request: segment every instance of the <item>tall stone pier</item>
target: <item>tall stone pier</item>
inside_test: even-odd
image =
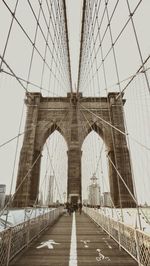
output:
[[[110,190],[113,203],[115,207],[134,207],[135,204],[127,188],[127,186],[134,196],[131,168],[130,165],[130,159],[126,139],[126,135],[121,133],[125,131],[123,113],[123,105],[125,101],[117,97],[117,93],[109,93],[107,97],[83,97],[81,93],[68,93],[66,97],[44,97],[39,93],[29,93],[26,98],[27,112],[24,138],[23,145],[21,150],[16,187],[16,192],[13,203],[13,206],[18,207],[25,207],[35,204],[38,194],[39,189],[40,169],[42,150],[47,138],[56,130],[60,132],[66,141],[68,148],[68,171],[67,194],[68,200],[72,202],[78,202],[82,200],[81,173],[82,144],[87,135],[93,130],[96,131],[103,140],[106,146],[109,169],[109,176]],[[122,177],[123,181],[121,180],[120,176]]]

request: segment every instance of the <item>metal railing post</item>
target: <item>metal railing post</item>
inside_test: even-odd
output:
[[[121,250],[121,236],[120,223],[118,221],[118,238],[119,246],[119,250]]]
[[[108,227],[109,237],[110,239],[110,217],[108,217]]]
[[[30,238],[30,220],[28,220],[27,223],[27,241],[26,246],[28,247],[29,246]]]
[[[144,232],[136,229],[131,226],[127,225],[124,223],[117,221],[113,220],[111,224],[111,218],[99,213],[99,219],[98,217],[98,212],[96,217],[95,215],[95,211],[92,210],[94,209],[87,208],[86,212],[91,218],[101,226],[103,230],[115,240],[118,244],[118,248],[120,249],[122,248],[131,256],[137,261],[139,266],[149,265],[149,254],[150,236]],[[115,232],[114,234],[113,230],[110,228],[114,228]],[[133,248],[133,243],[134,245],[134,251]]]
[[[46,229],[47,226],[52,224],[61,214],[62,212],[62,208],[59,208],[54,210],[50,210],[49,212],[42,215],[40,215],[22,223],[18,224],[11,228],[6,229],[5,231],[0,232],[0,248],[2,249],[0,253],[0,265],[4,264],[2,265],[8,266],[11,259],[13,259],[24,247],[28,248],[30,242],[36,237],[38,237],[41,232]]]
[[[11,246],[12,234],[12,230],[14,229],[10,228],[8,229],[9,231],[9,241],[8,246],[7,259],[7,263],[6,261],[7,265],[6,263],[7,266],[9,265],[10,256],[11,252]]]
[[[136,229],[134,230],[135,234],[135,239],[136,247],[137,257],[137,261],[139,266],[143,266],[142,265],[140,262],[140,252],[139,241],[137,235],[137,230]]]

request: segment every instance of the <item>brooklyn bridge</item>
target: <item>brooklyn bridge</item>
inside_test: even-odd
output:
[[[149,123],[150,115],[150,79],[149,75],[150,41],[148,23],[150,15],[150,3],[145,0],[130,1],[126,0],[35,0],[14,1],[0,0],[0,31],[1,35],[0,54],[0,86],[1,90],[0,109],[1,134],[0,141],[0,266],[32,265],[73,266],[119,265],[126,266],[131,265],[150,266],[150,162],[150,127]]]

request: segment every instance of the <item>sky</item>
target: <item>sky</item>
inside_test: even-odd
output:
[[[15,79],[10,77],[5,74],[1,74],[0,81],[0,87],[2,92],[2,96],[0,102],[0,108],[1,112],[0,117],[1,125],[0,144],[12,138],[18,134],[19,126],[25,95],[23,90]],[[28,61],[30,60],[31,52],[31,48],[29,43],[22,33],[20,31],[19,27],[14,23],[7,48],[6,57],[7,62],[9,63],[19,77],[27,77],[28,73]],[[66,1],[67,8],[68,26],[69,41],[70,47],[72,71],[74,88],[77,81],[77,73],[79,53],[80,41],[81,14],[82,12],[82,1],[74,1]],[[17,152],[16,162],[14,162],[14,158],[16,150],[17,140],[15,140],[2,148],[0,151],[0,159],[1,163],[0,172],[0,183],[6,184],[6,190],[9,194],[12,176],[14,176],[13,185],[13,191],[14,193],[20,150],[22,145],[23,137],[20,137]],[[63,180],[58,180],[63,187],[61,193],[66,191],[67,183],[67,157],[66,152],[67,148],[63,138],[58,132],[55,132],[50,140],[50,150],[57,149],[62,151],[59,159],[59,153],[51,154],[57,180],[60,174],[60,170],[63,169],[64,173],[60,175],[63,176]],[[27,3],[20,2],[17,9],[16,16],[23,25],[31,38],[34,38],[35,21]],[[0,53],[2,54],[5,44],[11,20],[11,16],[2,2],[0,4],[0,15],[1,19],[0,28],[1,36]],[[33,62],[31,76],[31,80],[38,84],[40,83],[41,69],[41,63],[38,56],[35,56]],[[41,176],[42,189],[44,190],[48,183],[48,176],[45,181],[42,180],[45,179],[45,171],[47,157],[46,152],[46,148],[44,148],[42,165]],[[44,50],[41,38],[40,33],[37,38],[37,45],[41,52]],[[56,85],[54,94],[50,95],[63,95],[67,93],[62,91]],[[26,111],[26,107],[24,108],[21,130],[22,133],[24,130]],[[13,10],[16,1],[11,1],[10,6]],[[31,1],[36,11],[38,10],[38,4],[36,4]],[[43,86],[47,87],[47,83],[48,77],[46,76]],[[31,85],[30,90],[33,91],[37,91],[38,90]],[[54,163],[61,160],[61,162],[58,167]],[[53,79],[51,87],[55,86]],[[48,174],[53,174],[52,168]],[[43,90],[43,96],[47,95]],[[44,25],[42,19],[40,24]],[[62,156],[64,149],[65,155]],[[25,17],[28,13],[28,19]],[[76,21],[76,23],[72,23],[72,21]],[[3,64],[3,68],[7,69]],[[4,29],[3,24],[5,25],[5,31]],[[61,159],[64,158],[65,162]],[[15,163],[15,169],[13,168]]]
[[[149,152],[150,142],[149,136],[150,132],[149,122],[150,116],[149,93],[145,81],[144,74],[139,74],[126,91],[124,96],[127,100],[125,106],[125,112],[128,130],[131,136],[130,141],[132,164],[138,196],[140,202],[150,201],[150,196],[149,192],[150,184],[150,156]],[[3,73],[0,73],[0,88],[1,92],[0,103],[0,120],[1,124],[0,137],[0,143],[4,143],[18,134],[19,126],[25,95],[23,89],[15,79]],[[102,160],[97,167],[100,149],[103,143],[99,136],[93,132],[86,139],[83,144],[82,175],[83,199],[87,197],[87,188],[90,183],[90,179],[98,167],[97,175],[102,191],[109,191],[107,162],[104,146]],[[73,90],[75,90],[77,83],[81,30],[82,4],[82,0],[66,0],[67,12],[69,41],[71,61],[71,66]],[[15,23],[10,37],[5,58],[17,75],[26,78],[28,74],[28,65],[31,55],[31,46],[25,37],[20,31],[19,27]],[[130,24],[116,47],[117,60],[119,68],[120,80],[124,80],[135,73],[141,64],[137,49],[131,24]],[[23,137],[19,137],[19,145],[16,140],[0,148],[0,184],[6,184],[7,190],[9,194],[12,176],[14,176],[13,185],[13,192],[15,187],[19,156],[22,143]],[[49,144],[50,151],[56,150],[61,152],[52,152],[50,155],[58,184],[61,188],[61,197],[66,190],[67,178],[67,147],[65,142],[60,133],[56,132],[50,137]],[[141,5],[134,18],[138,37],[143,57],[146,58],[150,53],[149,21],[150,13],[150,2],[147,0],[143,0]],[[32,39],[34,37],[35,21],[26,0],[23,4],[20,0],[16,15],[27,30]],[[9,12],[1,1],[0,4],[0,53],[2,56],[11,20]],[[127,8],[124,1],[120,1],[116,14],[112,22],[113,34],[114,40],[128,16]],[[112,53],[106,62],[106,71],[109,91],[117,90],[116,85],[116,77]],[[41,181],[43,193],[46,193],[49,176],[54,173],[51,166],[47,175],[46,170],[46,159],[47,161],[46,149],[44,149],[42,162]],[[30,80],[40,85],[41,67],[40,58],[35,56],[33,61],[33,65]],[[68,88],[64,90],[52,81],[50,87],[52,94],[61,95],[65,95]],[[90,94],[99,95],[99,88],[95,80],[95,88],[91,92],[88,82],[88,77],[83,85],[86,87],[85,96]],[[102,94],[106,94],[103,75],[101,69],[99,72],[100,85],[102,89]],[[42,44],[42,36],[38,33],[37,42],[39,50],[44,54],[44,47]],[[103,45],[104,55],[110,47],[110,40],[108,34]],[[45,71],[43,83],[43,87],[47,88],[48,73]],[[21,130],[23,133],[25,123],[26,109],[24,109]],[[139,1],[135,0],[131,2],[132,11]],[[13,10],[16,1],[7,1]],[[35,1],[31,1],[37,13],[38,7]],[[36,91],[37,87],[29,86],[30,91]],[[107,21],[104,21],[102,32],[106,29]],[[110,5],[110,13],[115,3],[114,0]],[[18,146],[15,163],[14,161],[17,144]],[[122,89],[126,82],[121,82]],[[57,198],[58,191],[55,191],[55,198]],[[149,61],[145,67],[149,68]],[[42,19],[40,24],[45,25]],[[9,70],[3,65],[4,70]],[[46,95],[45,90],[42,95]],[[100,59],[98,56],[98,64]],[[149,79],[149,71],[147,73]],[[46,177],[46,181],[42,181]]]

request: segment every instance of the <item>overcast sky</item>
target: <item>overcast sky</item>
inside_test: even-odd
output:
[[[150,132],[149,124],[150,114],[149,94],[145,82],[144,76],[141,73],[135,80],[126,92],[124,97],[127,99],[125,107],[126,118],[127,118],[128,131],[134,138],[147,147],[150,147],[150,140],[149,136]],[[0,138],[0,144],[18,134],[19,123],[24,99],[24,91],[15,79],[5,74],[0,73],[0,87],[1,91],[0,104],[0,119],[1,123]],[[150,158],[149,151],[132,140],[130,140],[135,181],[140,202],[150,201],[150,195],[149,191],[150,185]],[[82,4],[82,0],[66,0],[68,21],[69,39],[71,58],[73,89],[77,83],[78,63],[79,56]],[[28,70],[28,64],[31,54],[31,48],[28,42],[21,32],[16,24],[13,27],[6,55],[6,59],[17,75],[26,78]],[[130,24],[117,46],[117,57],[119,68],[120,80],[126,79],[137,71],[141,64],[136,45],[132,28]],[[83,174],[82,178],[85,198],[88,184],[93,173],[97,167],[97,163],[99,156],[99,151],[103,141],[92,133],[85,141],[83,145]],[[136,28],[144,60],[150,53],[150,39],[149,30],[150,4],[150,0],[143,0],[141,5],[135,17]],[[57,150],[62,150],[63,157],[59,153],[51,154],[57,177],[62,173],[62,179],[57,182],[63,185],[62,193],[66,190],[67,170],[67,156],[65,156],[67,148],[65,142],[59,134],[55,132],[55,137],[51,138],[49,145]],[[7,194],[9,192],[13,168],[16,145],[16,140],[0,149],[0,183],[7,184]],[[0,54],[2,54],[11,20],[11,16],[4,5],[1,0],[0,5]],[[29,33],[33,38],[35,22],[28,9],[27,1],[20,1],[17,13],[18,18],[28,30]],[[121,1],[113,21],[113,29],[114,39],[118,33],[126,19],[129,15],[125,6],[125,1]],[[114,69],[114,64],[111,56],[107,62],[106,67],[108,86],[111,91],[116,90],[116,79]],[[38,84],[40,83],[41,67],[40,61],[37,57],[34,62],[31,80]],[[104,147],[103,160],[103,166],[99,165],[99,170],[97,174],[102,188],[102,169],[104,172],[106,182],[104,190],[108,190],[107,165]],[[21,136],[15,169],[14,182],[13,189],[15,186],[15,182],[18,164],[19,153],[22,141]],[[46,151],[43,156],[41,181],[45,174],[44,169],[46,161]],[[101,71],[99,74],[102,90],[106,93]],[[104,54],[109,46],[108,35],[104,44]],[[137,5],[137,0],[131,1],[132,10]],[[7,1],[13,10],[15,1]],[[21,131],[24,131],[25,115],[24,111],[24,117]],[[46,77],[42,86],[47,87],[47,81]],[[55,92],[60,95],[62,89],[58,88]],[[100,92],[95,87],[94,95]],[[57,161],[61,161],[59,167],[55,165]],[[43,50],[43,46],[39,44],[39,49]],[[35,6],[36,11],[36,1],[31,1]],[[38,89],[30,87],[31,91]],[[42,41],[39,35],[39,43]],[[105,21],[104,29],[107,27]],[[145,66],[149,68],[149,63]],[[90,146],[95,147],[91,150]],[[61,170],[63,167],[63,175]],[[110,10],[112,10],[111,3]]]

